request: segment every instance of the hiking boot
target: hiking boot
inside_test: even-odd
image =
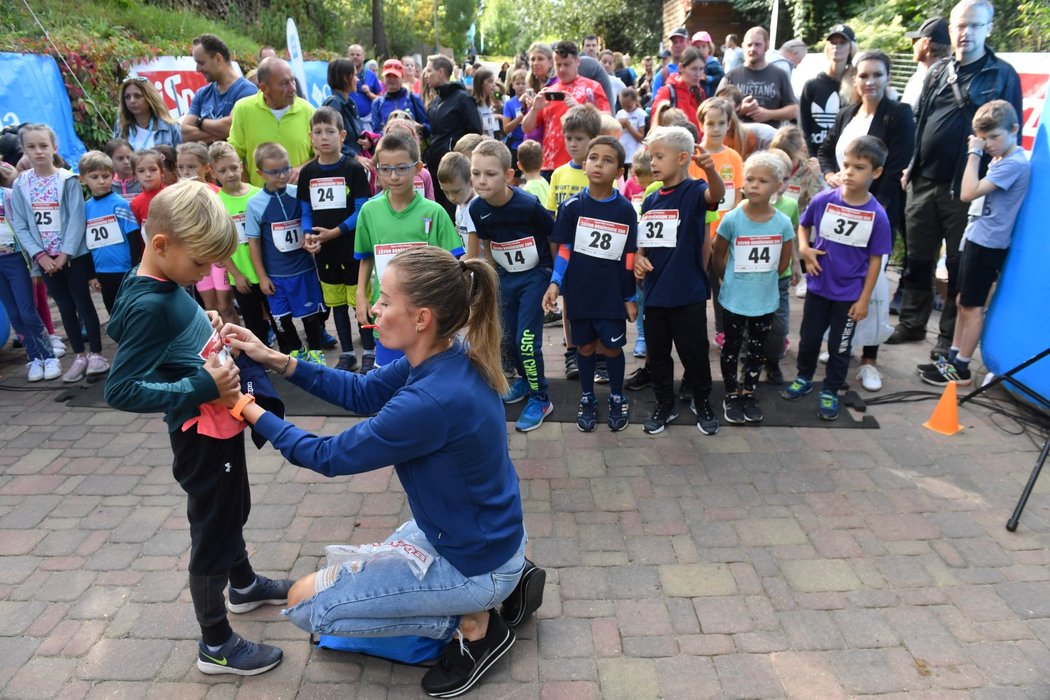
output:
[[[743,424],[746,420],[743,410],[743,403],[739,394],[727,394],[723,400],[723,413],[725,421],[730,424]]]
[[[890,337],[884,342],[889,345],[920,341],[924,339],[926,333],[924,329],[910,329],[902,324],[896,326]]]
[[[468,641],[458,634],[445,647],[436,664],[427,671],[422,680],[422,688],[430,697],[447,698],[456,697],[470,690],[491,667],[497,661],[509,650],[516,640],[515,634],[495,610],[490,610],[486,635],[478,641]]]
[[[610,429],[614,432],[618,432],[624,430],[629,424],[629,404],[622,395],[613,395],[609,397],[609,405],[608,424]]]
[[[651,385],[651,375],[647,367],[643,366],[635,370],[624,382],[624,388],[631,391],[638,391],[646,388]]]
[[[283,605],[287,603],[288,592],[294,582],[289,579],[274,580],[257,574],[255,582],[247,592],[239,593],[231,587],[228,594],[227,608],[230,612],[239,614],[248,612],[264,605]]]
[[[515,425],[515,429],[519,432],[528,432],[539,428],[542,424],[545,418],[553,412],[554,407],[547,394],[530,396],[526,405],[521,415]]]
[[[282,649],[272,646],[248,641],[234,633],[227,642],[214,652],[210,651],[203,641],[199,642],[199,650],[197,666],[202,673],[213,675],[226,673],[244,676],[258,675],[272,669],[280,663],[283,657]]]
[[[672,404],[665,406],[658,406],[646,420],[643,425],[643,431],[648,434],[653,435],[663,432],[668,424],[674,421],[679,415],[676,405]]]
[[[596,427],[597,418],[596,413],[596,399],[593,393],[588,393],[581,396],[577,418],[577,427],[582,432],[592,432]]]

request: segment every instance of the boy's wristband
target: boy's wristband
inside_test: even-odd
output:
[[[247,405],[256,401],[255,396],[251,394],[243,394],[232,409],[229,411],[232,417],[239,421],[244,419],[242,413],[243,410]]]
[[[984,153],[983,150],[973,149],[971,149],[967,151],[968,155],[975,155],[979,157],[983,157]]]

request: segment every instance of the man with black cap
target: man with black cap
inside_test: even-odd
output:
[[[947,21],[940,17],[931,17],[923,22],[917,31],[906,32],[905,36],[912,40],[913,52],[913,59],[917,64],[916,70],[907,83],[901,99],[904,103],[911,105],[913,110],[917,110],[924,79],[930,67],[938,61],[950,55],[951,47]]]
[[[974,114],[980,106],[994,99],[1003,99],[1011,103],[1019,116],[1023,112],[1020,80],[1015,70],[986,46],[994,15],[991,0],[961,0],[951,11],[948,30],[955,54],[934,64],[925,77],[916,117],[916,151],[911,164],[901,179],[908,192],[905,213],[908,259],[901,283],[904,290],[898,325],[886,343],[893,344],[921,341],[925,337],[926,326],[933,309],[933,278],[943,239],[947,254],[948,290],[940,320],[938,340],[931,353],[931,360],[948,355],[955,329],[959,247],[968,218],[969,204],[959,200],[960,184],[967,157],[967,142]],[[980,176],[987,168],[989,158],[983,157]]]
[[[667,80],[670,76],[670,74],[678,72],[678,63],[683,53],[690,45],[690,35],[688,31],[685,27],[678,27],[671,32],[667,38],[670,45],[670,63],[659,70],[654,78],[652,88],[653,96]]]
[[[738,112],[743,121],[763,123],[778,129],[783,121],[794,120],[798,114],[798,106],[789,77],[786,72],[768,64],[766,58],[769,42],[768,32],[762,26],[749,29],[744,38],[745,64],[727,72],[719,87],[727,84],[734,85],[743,92],[744,98]]]

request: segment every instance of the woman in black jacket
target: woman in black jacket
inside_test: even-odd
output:
[[[435,178],[441,157],[453,150],[457,141],[467,133],[482,134],[482,126],[476,103],[462,83],[449,81],[454,68],[450,59],[439,54],[428,58],[428,83],[436,91],[436,95],[429,105],[428,112],[431,129],[429,145],[424,156],[426,167]],[[454,216],[455,206],[449,202],[440,188],[434,188],[435,200],[444,207],[450,216]]]
[[[911,107],[887,95],[891,62],[885,53],[876,50],[863,52],[855,58],[856,73],[853,80],[854,100],[838,112],[833,126],[818,152],[818,159],[826,182],[833,188],[841,185],[839,174],[846,145],[858,136],[866,134],[880,138],[887,145],[888,155],[880,176],[873,181],[870,190],[886,211],[895,235],[903,217],[903,194],[900,184],[902,172],[908,166],[915,149],[915,123]],[[888,286],[885,282],[885,262],[871,300],[872,309],[867,320],[858,325],[854,342],[863,346],[861,367],[858,377],[865,389],[876,391],[881,388],[881,378],[876,367],[878,346],[893,331],[888,322]]]

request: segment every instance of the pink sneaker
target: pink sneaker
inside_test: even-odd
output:
[[[86,374],[89,376],[103,374],[109,371],[110,366],[107,360],[99,354],[93,353],[89,353],[87,361],[87,365]]]
[[[63,382],[71,383],[80,381],[84,378],[88,365],[88,359],[83,355],[77,355],[74,359],[72,364],[62,378]]]
[[[715,336],[715,342],[718,347],[723,348],[725,341],[725,336],[724,332],[718,332]]]

